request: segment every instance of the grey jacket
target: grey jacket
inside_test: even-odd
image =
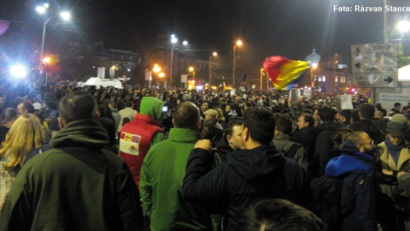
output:
[[[277,149],[278,150],[282,150],[286,152],[290,149],[293,144],[297,144],[295,142],[291,141],[292,139],[290,135],[286,134],[275,134],[273,141],[274,144]],[[299,149],[296,152],[292,159],[295,160],[307,173],[308,164],[306,151],[302,145],[301,145]]]

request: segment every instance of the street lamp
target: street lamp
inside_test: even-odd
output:
[[[237,41],[234,45],[233,60],[233,80],[232,87],[234,90],[235,86],[234,86],[235,84],[235,72],[236,56],[236,46],[240,46],[242,45],[242,41],[241,40],[237,40]]]
[[[166,75],[162,72],[157,75],[160,77],[162,78]]]
[[[318,64],[316,63],[312,63],[311,72],[311,87],[313,88],[314,87],[314,83],[313,70],[317,68],[318,66]]]
[[[397,26],[397,28],[400,32],[405,33],[409,31],[410,29],[410,22],[406,21],[400,21]]]
[[[212,74],[211,70],[212,62],[212,56],[216,56],[215,57],[217,56],[217,52],[213,52],[211,56],[210,54],[209,69],[209,85],[212,86],[211,84]]]
[[[193,79],[195,79],[195,69],[191,66],[190,68],[189,66],[189,71],[192,72],[193,72]]]
[[[161,70],[161,68],[156,64],[155,63],[153,70],[155,73],[162,71]]]
[[[48,3],[44,3],[42,6],[38,6],[36,7],[36,11],[40,14],[44,15],[43,20],[43,28],[42,39],[40,57],[40,76],[41,78],[43,61],[44,47],[46,31],[46,27],[48,23],[51,19],[51,17],[46,17],[47,10],[49,6],[49,4]],[[65,19],[66,21],[70,19],[70,14],[68,11],[64,11],[60,13],[60,15],[64,21]]]
[[[173,52],[176,46],[178,41],[177,37],[173,34],[171,36],[171,42],[172,46],[171,51],[171,58],[170,75],[170,82],[172,88],[172,82],[173,66]],[[183,41],[183,45],[185,46],[189,44],[188,43],[185,39],[185,41]]]

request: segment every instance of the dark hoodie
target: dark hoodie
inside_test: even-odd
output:
[[[240,150],[232,152],[227,155],[227,162],[221,164],[211,171],[214,158],[207,151],[197,148],[191,151],[186,170],[183,187],[183,194],[184,198],[187,202],[196,203],[213,204],[211,203],[224,204],[224,230],[235,230],[237,224],[241,214],[251,203],[262,199],[271,198],[281,198],[289,200],[297,204],[313,210],[313,201],[307,176],[303,169],[294,161],[281,155],[275,148],[268,145],[263,145],[250,150]]]
[[[359,152],[356,146],[348,141],[346,141],[340,148],[343,154],[341,156],[331,159],[326,168],[326,174],[333,177],[343,177],[343,182],[342,187],[341,202],[340,206],[343,219],[342,231],[373,231],[377,230],[376,223],[376,181],[375,162],[374,158],[369,155]]]
[[[318,135],[316,139],[316,147],[315,152],[317,156],[319,159],[320,168],[324,168],[322,167],[325,166],[325,158],[328,153],[334,148],[335,144],[333,137],[335,132],[343,126],[341,125],[343,124],[332,121],[324,121],[318,128]]]
[[[234,151],[231,146],[230,147],[227,141],[225,136],[223,136],[216,145],[217,151],[216,153],[220,158],[222,162],[226,162],[227,160],[227,154],[233,151]]]

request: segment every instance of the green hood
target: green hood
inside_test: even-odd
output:
[[[162,101],[156,98],[152,97],[143,97],[140,107],[140,114],[147,115],[154,119],[158,121],[160,121],[160,120],[162,116],[162,109],[165,103]]]
[[[100,149],[105,147],[109,143],[109,139],[107,135],[107,131],[102,127],[98,121],[91,119],[81,120],[73,121],[69,123],[52,138],[50,142],[50,146],[54,148],[64,147],[81,146]]]

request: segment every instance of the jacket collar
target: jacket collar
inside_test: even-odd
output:
[[[169,140],[176,142],[183,142],[194,143],[199,140],[200,136],[200,133],[196,131],[190,130],[192,129],[180,128],[172,128],[170,131],[169,136]]]
[[[390,169],[399,171],[400,170],[401,170],[403,164],[410,159],[410,154],[405,147],[400,152],[399,160],[396,166],[395,161],[394,162],[393,158],[388,151],[385,143],[384,142],[380,144],[379,143],[378,147],[381,151],[382,155],[381,153],[380,159],[382,162],[387,164]]]
[[[291,136],[288,134],[275,134],[274,136],[274,140],[289,141],[291,140]]]

